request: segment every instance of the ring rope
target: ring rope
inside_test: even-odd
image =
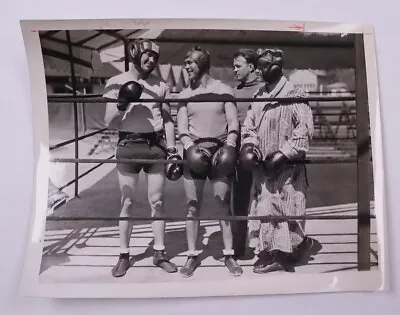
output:
[[[176,160],[154,159],[156,160],[148,159],[101,159],[94,159],[56,158],[52,158],[49,162],[60,163],[120,163],[127,164],[131,163],[148,164],[187,164],[187,160]],[[318,158],[302,160],[293,160],[288,162],[288,164],[314,164],[353,163],[357,162],[357,158],[348,158],[328,157],[326,158]]]
[[[188,217],[173,216],[157,217],[144,217],[140,216],[136,217],[103,217],[99,216],[93,217],[67,216],[61,217],[49,216],[46,220],[53,221],[79,221],[83,220],[90,221],[161,221],[159,220],[168,221],[211,221],[249,221],[253,220],[268,221],[284,221],[307,220],[352,220],[361,218],[376,218],[375,215],[312,215],[287,216],[279,215],[281,216],[210,216]]]
[[[329,91],[309,91],[305,94],[312,95],[319,95],[331,97],[335,97],[336,94]],[[62,98],[68,98],[73,97],[73,93],[51,93],[47,95],[47,97]],[[78,97],[87,98],[93,98],[97,97],[98,98],[102,98],[104,94],[100,93],[95,94],[91,93],[93,94],[82,94]],[[355,95],[355,91],[347,91],[344,93],[348,95],[346,96],[353,96]],[[174,92],[172,93],[176,95],[180,93]],[[338,93],[341,94],[343,93]]]
[[[187,98],[162,98],[144,99],[140,99],[131,103],[152,103],[156,102],[163,103],[174,103],[197,102],[225,102],[229,101],[242,102],[281,102],[279,103],[288,102],[297,102],[301,101],[316,102],[348,101],[355,101],[355,96],[331,97],[307,97],[297,98],[293,97],[287,98],[236,98],[228,96],[203,97],[204,96],[200,98],[199,97]],[[123,103],[127,101],[123,99],[104,98],[106,97],[98,98],[72,97],[56,97],[52,96],[48,97],[48,101],[55,103],[83,102],[88,103]]]

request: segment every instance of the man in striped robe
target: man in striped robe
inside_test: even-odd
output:
[[[253,102],[249,108],[242,129],[242,145],[253,142],[260,150],[263,157],[263,162],[258,164],[254,171],[253,186],[253,194],[250,209],[250,216],[290,216],[305,215],[307,183],[305,165],[288,163],[292,160],[304,160],[313,134],[313,118],[311,109],[307,101],[302,100],[306,93],[292,85],[282,74],[283,58],[283,52],[279,50],[268,50],[259,51],[257,66],[266,84],[256,93],[255,98],[299,98],[291,102]],[[288,271],[293,269],[290,263],[294,263],[310,239],[305,237],[305,220],[290,221],[283,219],[271,221],[249,220],[249,246],[253,248],[259,259],[254,266],[254,272],[261,273],[284,269]]]

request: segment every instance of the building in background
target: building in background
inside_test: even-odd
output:
[[[324,87],[327,83],[327,72],[323,70],[299,69],[297,69],[290,72],[288,76],[289,81],[293,83],[297,87],[303,89],[306,93],[311,92],[324,92]]]

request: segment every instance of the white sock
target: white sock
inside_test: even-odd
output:
[[[163,245],[158,245],[160,246],[154,245],[153,248],[154,250],[159,251],[164,251],[165,250],[165,246]]]
[[[223,249],[223,255],[225,256],[230,255],[234,255],[234,250],[233,249],[227,250],[228,249]]]
[[[187,256],[197,256],[201,254],[202,252],[202,250],[197,250],[193,251],[189,250],[188,252],[187,250]]]
[[[120,248],[120,253],[123,254],[129,254],[129,248]]]

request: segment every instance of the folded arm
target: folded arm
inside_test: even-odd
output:
[[[305,103],[298,103],[294,105],[294,113],[293,120],[295,127],[289,139],[281,145],[280,151],[290,159],[302,154],[306,153],[309,149],[309,143],[313,136],[314,130],[313,117],[311,109],[309,105]]]

